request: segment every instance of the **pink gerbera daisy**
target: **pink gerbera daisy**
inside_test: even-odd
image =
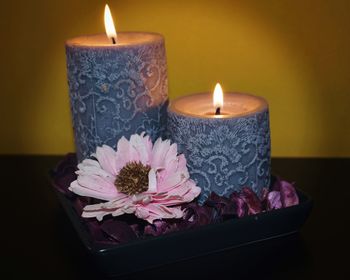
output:
[[[163,141],[160,137],[153,145],[149,137],[143,133],[139,135],[135,134],[130,137],[130,142],[124,136],[118,141],[117,151],[106,145],[97,148],[94,159],[86,159],[78,165],[77,179],[71,183],[69,189],[78,195],[96,198],[108,202],[85,206],[82,216],[88,218],[95,217],[100,221],[106,215],[118,216],[127,213],[133,213],[138,217],[152,223],[157,219],[182,218],[184,213],[179,205],[191,201],[198,196],[201,190],[189,176],[184,155],[177,155],[177,144],[170,144],[169,140]]]

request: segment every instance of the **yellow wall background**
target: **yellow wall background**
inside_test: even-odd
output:
[[[170,98],[195,92],[212,90],[216,81],[221,81],[224,90],[248,92],[265,97],[270,105],[273,156],[329,156],[334,157],[350,155],[350,1],[311,0],[307,1],[283,0],[257,1],[161,1],[147,0],[116,1],[109,0],[109,4],[119,31],[152,31],[164,34],[166,41],[169,75]],[[68,0],[52,1],[42,0],[30,1],[19,0],[1,2],[0,87],[0,154],[62,154],[74,150],[66,76],[64,40],[78,35],[104,32],[103,15],[105,0]]]

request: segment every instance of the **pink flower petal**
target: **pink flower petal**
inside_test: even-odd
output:
[[[101,192],[97,190],[91,189],[83,186],[79,184],[77,180],[74,180],[70,185],[69,190],[77,194],[82,196],[91,197],[103,200],[107,200],[115,199],[118,195],[118,193],[106,192]]]
[[[148,210],[148,209],[145,208],[141,206],[137,207],[136,208],[135,215],[141,219],[147,220],[150,216],[150,214]]]
[[[150,163],[150,158],[151,152],[149,149],[150,145],[146,142],[151,142],[149,138],[150,137],[143,137],[136,134],[133,134],[130,139],[130,143],[133,148],[137,153],[137,157],[141,163],[145,165],[149,165]]]
[[[107,202],[89,205],[88,205],[84,207],[84,211],[90,211],[88,212],[95,211],[101,211],[105,210],[107,211],[111,210],[115,210],[123,207],[127,205],[132,205],[132,202],[130,198],[126,195],[122,194],[121,196],[113,200]]]
[[[131,202],[129,197],[123,197],[125,198],[120,198],[113,201],[109,201],[109,202],[90,205],[85,206],[83,210],[82,217],[89,218],[93,218],[94,216],[97,220],[101,221],[102,220],[104,216],[108,215],[117,216],[122,215],[126,213],[131,213],[135,212],[136,208],[131,204],[127,202]]]
[[[201,190],[192,180],[188,180],[187,182],[178,187],[173,189],[173,191],[169,192],[167,192],[167,195],[163,196],[153,196],[154,203],[159,203],[167,206],[178,205],[183,203],[192,201],[194,199],[200,194]]]
[[[187,171],[187,162],[185,156],[182,154],[181,153],[178,157],[178,169],[177,169],[178,171],[185,170]]]
[[[97,147],[96,152],[96,157],[103,170],[104,170],[110,173],[111,174],[116,175],[117,170],[116,163],[116,152],[110,147],[106,145],[101,146],[103,147]]]
[[[184,156],[185,155],[179,155],[175,161],[171,161],[169,165],[168,165],[166,169],[163,169],[157,173],[158,181],[158,188],[160,192],[165,191],[170,191],[173,187],[177,185],[177,182],[182,182],[181,178],[182,176],[185,182],[189,177],[189,175],[188,170],[186,164],[186,160]],[[183,176],[180,175],[183,174]]]
[[[84,218],[95,218],[99,221],[102,221],[104,217],[105,216],[111,214],[111,212],[107,212],[103,211],[105,212],[83,212],[81,216]]]
[[[149,204],[152,200],[152,199],[151,195],[150,195],[145,192],[143,193],[136,194],[131,196],[131,199],[134,204],[141,204],[145,205]]]
[[[115,176],[104,170],[98,164],[98,166],[90,164],[90,161],[94,161],[92,160],[82,160],[84,161],[79,164],[78,165],[78,169],[76,172],[77,175],[93,175],[91,174],[97,175],[102,177],[106,177],[115,178]],[[99,163],[96,161],[95,161],[95,162]]]
[[[159,180],[163,181],[168,175],[176,172],[178,168],[178,160],[176,159],[168,163],[168,166],[166,168],[158,169],[157,176]]]
[[[169,148],[166,154],[165,159],[165,168],[167,168],[172,165],[172,161],[173,163],[176,159],[177,161],[177,144],[175,143],[173,143]]]
[[[85,159],[80,163],[78,164],[78,168],[80,169],[84,167],[85,166],[92,166],[96,167],[101,168],[101,166],[97,160],[90,159],[88,158],[89,159]]]
[[[130,154],[129,155],[130,146],[129,142],[124,136],[118,141],[117,146],[116,159],[116,163],[117,167],[119,170],[129,162],[131,161]]]
[[[146,135],[146,132],[142,132],[140,135],[143,139],[144,140],[146,145],[151,152],[153,145],[153,144],[151,140],[149,135]]]
[[[151,169],[149,172],[148,176],[149,180],[149,184],[148,188],[147,193],[156,193],[157,191],[157,180],[156,173],[154,169]]]
[[[162,139],[160,138],[158,138],[155,143],[153,147],[152,154],[152,158],[151,167],[157,169],[166,167],[165,166],[165,158],[168,151],[170,147],[170,141],[168,140],[162,141]]]
[[[200,193],[201,192],[201,188],[197,186],[195,182],[191,180],[188,180],[186,183],[189,190],[185,195],[184,193],[184,200],[187,202],[189,202],[195,199]]]
[[[181,171],[183,172],[177,172],[172,174],[168,174],[168,176],[167,177],[163,179],[163,181],[159,186],[159,191],[170,191],[175,187],[186,182],[189,178],[189,173],[187,172]]]
[[[77,177],[77,180],[79,184],[83,184],[88,186],[91,185],[91,188],[98,190],[104,189],[107,190],[113,189],[113,191],[117,191],[114,185],[114,181],[107,177],[103,177],[95,174],[88,174],[84,173],[86,174],[82,174]],[[94,185],[98,185],[96,186],[94,188]]]
[[[132,135],[129,142],[124,136],[117,142],[117,152],[108,146],[104,146],[97,148],[95,156],[97,161],[89,159],[84,161],[78,165],[77,180],[72,183],[69,189],[77,194],[100,199],[107,200],[107,202],[93,205],[87,205],[83,210],[83,217],[94,217],[99,220],[108,215],[116,216],[128,213],[129,214],[134,213],[138,217],[146,220],[152,223],[154,220],[161,219],[181,218],[184,212],[178,207],[174,207],[193,200],[199,195],[201,189],[196,186],[195,182],[189,179],[189,174],[184,155],[177,155],[177,144],[170,145],[170,140],[163,141],[160,137],[153,146],[149,137],[143,133],[140,135]],[[130,196],[122,193],[119,193],[115,186],[115,180],[117,175],[126,164],[133,161],[152,166],[148,176],[148,191]]]
[[[179,218],[183,217],[183,211],[178,207],[168,207],[161,205],[151,204],[153,205],[148,205],[147,207],[139,206],[136,208],[135,215],[140,218],[147,220],[149,223],[153,223],[154,220],[159,219],[166,219]]]

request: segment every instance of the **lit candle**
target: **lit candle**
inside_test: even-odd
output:
[[[106,4],[105,11],[105,34],[101,34],[77,37],[66,42],[67,67],[73,125],[77,156],[79,161],[90,156],[95,151],[96,147],[105,144],[115,147],[117,140],[123,136],[128,137],[133,134],[145,131],[154,140],[165,132],[166,110],[168,101],[167,70],[164,40],[161,34],[141,32],[116,32],[112,16]]]
[[[168,133],[172,140],[177,143],[180,151],[185,154],[190,173],[202,190],[199,202],[203,203],[213,191],[222,196],[229,196],[232,192],[241,190],[245,185],[250,187],[260,196],[263,187],[268,187],[270,179],[270,138],[268,104],[263,98],[247,94],[237,93],[223,93],[219,83],[215,88],[214,93],[201,93],[184,96],[170,102],[168,110]]]

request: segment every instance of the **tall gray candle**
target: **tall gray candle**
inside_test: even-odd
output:
[[[75,142],[78,162],[88,157],[95,151],[96,147],[105,144],[115,147],[118,139],[123,136],[128,137],[132,134],[144,131],[154,140],[163,134],[165,130],[166,116],[166,110],[168,102],[167,71],[165,48],[163,36],[153,33],[119,32],[113,36],[103,34],[74,38],[66,42],[67,69]]]
[[[245,185],[251,188],[260,196],[263,187],[268,187],[270,179],[270,138],[268,104],[263,98],[241,93],[224,93],[225,101],[219,106],[210,93],[202,93],[182,97],[170,102],[168,110],[168,133],[171,139],[178,144],[179,151],[185,154],[191,176],[202,190],[199,200],[200,204],[204,202],[212,191],[222,196],[229,196],[232,192],[241,190]]]

